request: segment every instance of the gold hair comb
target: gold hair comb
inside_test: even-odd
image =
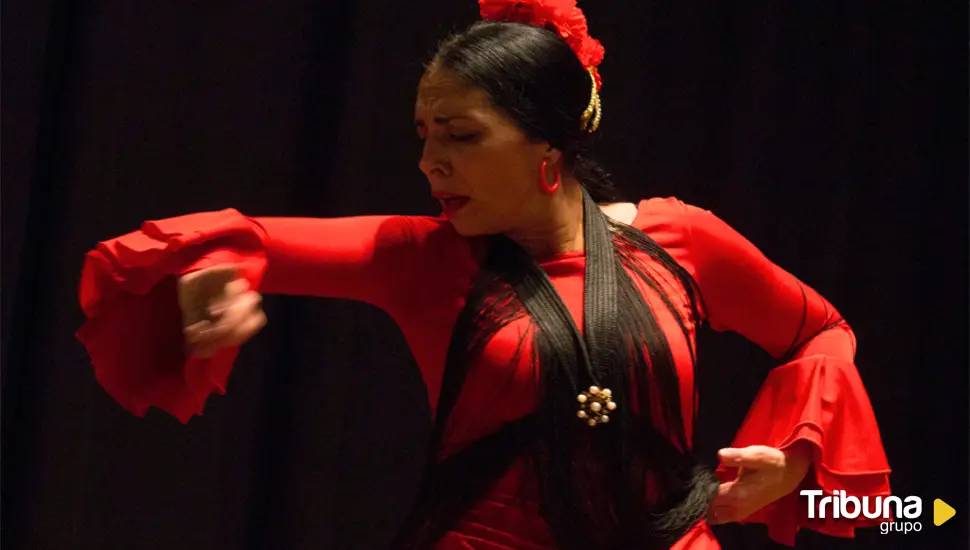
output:
[[[581,128],[589,133],[593,133],[597,130],[601,120],[602,113],[602,109],[597,89],[593,66],[587,69],[591,78],[591,97],[588,105],[582,116],[582,124]]]

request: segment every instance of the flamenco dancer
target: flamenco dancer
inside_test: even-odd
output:
[[[710,524],[741,521],[767,524],[769,537],[791,546],[800,527],[849,538],[868,520],[810,519],[798,489],[843,490],[858,497],[888,495],[890,472],[867,395],[854,364],[855,338],[849,326],[822,296],[779,267],[713,213],[672,198],[651,198],[637,204],[612,202],[610,180],[586,153],[603,119],[598,66],[605,54],[573,0],[480,0],[482,21],[443,42],[420,80],[415,107],[416,131],[424,142],[420,166],[444,212],[439,218],[395,215],[323,219],[250,217],[231,209],[146,222],[140,230],[102,243],[86,256],[79,296],[88,320],[77,334],[90,353],[98,381],[113,398],[135,415],[157,406],[185,422],[201,411],[209,395],[223,391],[240,346],[264,326],[259,293],[341,298],[367,302],[385,310],[401,328],[421,369],[435,420],[427,469],[416,504],[393,542],[393,548],[639,549],[672,548],[698,550],[719,548]],[[701,467],[691,445],[695,414],[695,330],[701,324],[744,335],[779,360],[758,394],[731,447],[720,450],[717,470]]]

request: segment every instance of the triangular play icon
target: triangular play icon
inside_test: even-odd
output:
[[[939,526],[941,525],[950,519],[955,516],[955,509],[940,499],[936,498],[934,501],[933,515],[934,521],[934,525]]]

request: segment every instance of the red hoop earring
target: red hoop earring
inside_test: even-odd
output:
[[[556,168],[555,182],[550,186],[547,182],[546,169],[549,160],[543,160],[541,167],[541,187],[544,192],[551,194],[559,189],[561,182],[561,174],[560,169]]]

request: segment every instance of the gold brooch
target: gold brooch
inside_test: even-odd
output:
[[[611,390],[607,388],[601,389],[596,386],[592,386],[577,396],[577,400],[580,404],[580,409],[577,413],[578,418],[585,421],[590,427],[594,427],[598,424],[602,423],[604,424],[609,422],[610,418],[608,414],[616,409],[617,405],[611,398]]]

